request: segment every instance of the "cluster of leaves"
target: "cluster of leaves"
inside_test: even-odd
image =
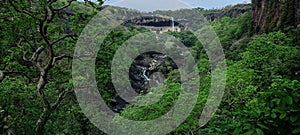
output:
[[[299,133],[299,78],[295,76],[296,70],[294,69],[299,69],[299,64],[296,62],[299,61],[299,47],[292,44],[291,39],[281,32],[276,32],[265,35],[259,35],[249,42],[245,51],[240,54],[241,59],[237,61],[228,60],[227,86],[224,100],[219,109],[219,111],[207,126],[208,129],[204,129],[204,131],[231,134],[293,134]]]
[[[223,47],[226,54],[226,58],[232,59],[236,59],[237,58],[239,53],[240,53],[244,50],[246,45],[249,41],[249,37],[252,33],[251,14],[251,13],[240,14],[237,18],[231,18],[226,16],[220,19],[221,20],[216,20],[210,23],[216,32],[221,42]]]

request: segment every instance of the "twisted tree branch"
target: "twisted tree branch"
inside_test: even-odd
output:
[[[49,45],[54,46],[52,45],[56,44],[61,41],[67,38],[73,38],[71,39],[76,40],[75,36],[76,38],[76,35],[72,35],[68,34],[69,35],[66,35],[54,41]]]
[[[59,11],[63,10],[68,7],[71,6],[72,2],[77,1],[75,0],[72,0],[68,1],[68,4],[63,6],[56,9],[53,10],[55,11]]]
[[[9,3],[14,9],[15,10],[20,13],[26,14],[27,15],[35,19],[39,19],[33,15],[33,14],[26,10],[17,8],[15,4],[14,4],[12,0],[8,0]]]
[[[73,57],[68,55],[62,54],[64,55],[62,55],[55,57],[54,58],[52,65],[54,66],[56,62],[65,58],[72,59],[73,59]]]
[[[65,97],[73,92],[72,87],[68,87],[67,89],[60,93],[55,103],[52,104],[51,107],[52,110],[55,110]]]

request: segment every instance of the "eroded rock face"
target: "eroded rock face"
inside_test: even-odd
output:
[[[292,26],[297,26],[300,22],[300,0],[252,0],[252,5],[253,3],[252,10],[253,26],[257,33],[266,32],[277,31],[275,30],[284,29],[285,27]]]
[[[163,54],[153,52],[149,52],[141,55],[135,59],[135,61],[132,65],[130,69],[129,76],[130,81],[133,88],[137,93],[147,93],[147,89],[151,88],[149,87],[150,81],[160,82],[164,80],[161,77],[159,78],[151,78],[151,75],[158,72],[162,74],[163,78],[167,78],[168,73],[170,73],[172,69],[179,69],[176,65],[170,58]]]
[[[239,4],[232,7],[226,8],[225,9],[214,12],[209,13],[205,13],[203,14],[206,18],[207,20],[212,21],[219,19],[225,16],[227,16],[231,18],[235,18],[239,16],[241,14],[246,13],[251,11],[251,6],[248,4]]]
[[[142,95],[148,93],[149,88],[155,87],[164,82],[168,75],[172,70],[178,69],[178,68],[174,61],[171,60],[171,58],[167,57],[167,55],[159,53],[153,52],[149,52],[142,54],[137,57],[132,64],[129,70],[129,78],[131,85],[131,86],[135,91],[136,92]],[[113,106],[112,110],[118,113],[121,113],[128,103],[120,97],[118,95],[115,99],[115,103],[117,104],[113,105]]]

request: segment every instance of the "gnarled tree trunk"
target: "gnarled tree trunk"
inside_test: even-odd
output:
[[[36,124],[36,128],[35,131],[36,129],[36,134],[39,135],[44,135],[44,128],[46,124],[46,123],[49,119],[51,114],[50,110],[49,110],[45,108],[44,109],[44,110],[42,114],[40,116]]]

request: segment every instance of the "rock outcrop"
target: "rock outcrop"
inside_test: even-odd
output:
[[[176,65],[170,58],[163,54],[152,52],[150,53],[143,54],[138,57],[133,64],[130,69],[129,76],[131,84],[134,89],[137,93],[147,93],[147,89],[149,88],[149,82],[154,81],[161,81],[161,78],[156,78],[159,80],[154,80],[150,78],[152,74],[157,72],[161,72],[165,79],[170,71],[168,67],[169,65],[171,69],[175,69],[179,68]]]
[[[269,32],[278,30],[282,30],[287,27],[290,26],[297,26],[300,22],[300,0],[252,0],[252,10],[253,26],[256,32],[256,33]]]
[[[148,93],[150,88],[154,88],[158,86],[160,84],[164,83],[165,80],[170,72],[175,69],[178,69],[177,65],[166,55],[160,53],[152,52],[148,52],[150,53],[145,53],[138,56],[134,61],[129,70],[129,77],[131,85],[131,86],[135,91],[135,92],[141,94],[139,95],[144,95]],[[114,112],[121,113],[128,103],[120,97],[116,96],[114,100],[115,100],[112,109]]]
[[[207,13],[203,13],[207,20],[212,21],[217,20],[215,19],[219,19],[225,16],[232,17],[230,18],[235,18],[239,16],[239,15],[244,13],[252,11],[251,10],[251,5],[249,4],[240,4],[233,6],[229,6],[223,9],[212,11],[211,11]]]

